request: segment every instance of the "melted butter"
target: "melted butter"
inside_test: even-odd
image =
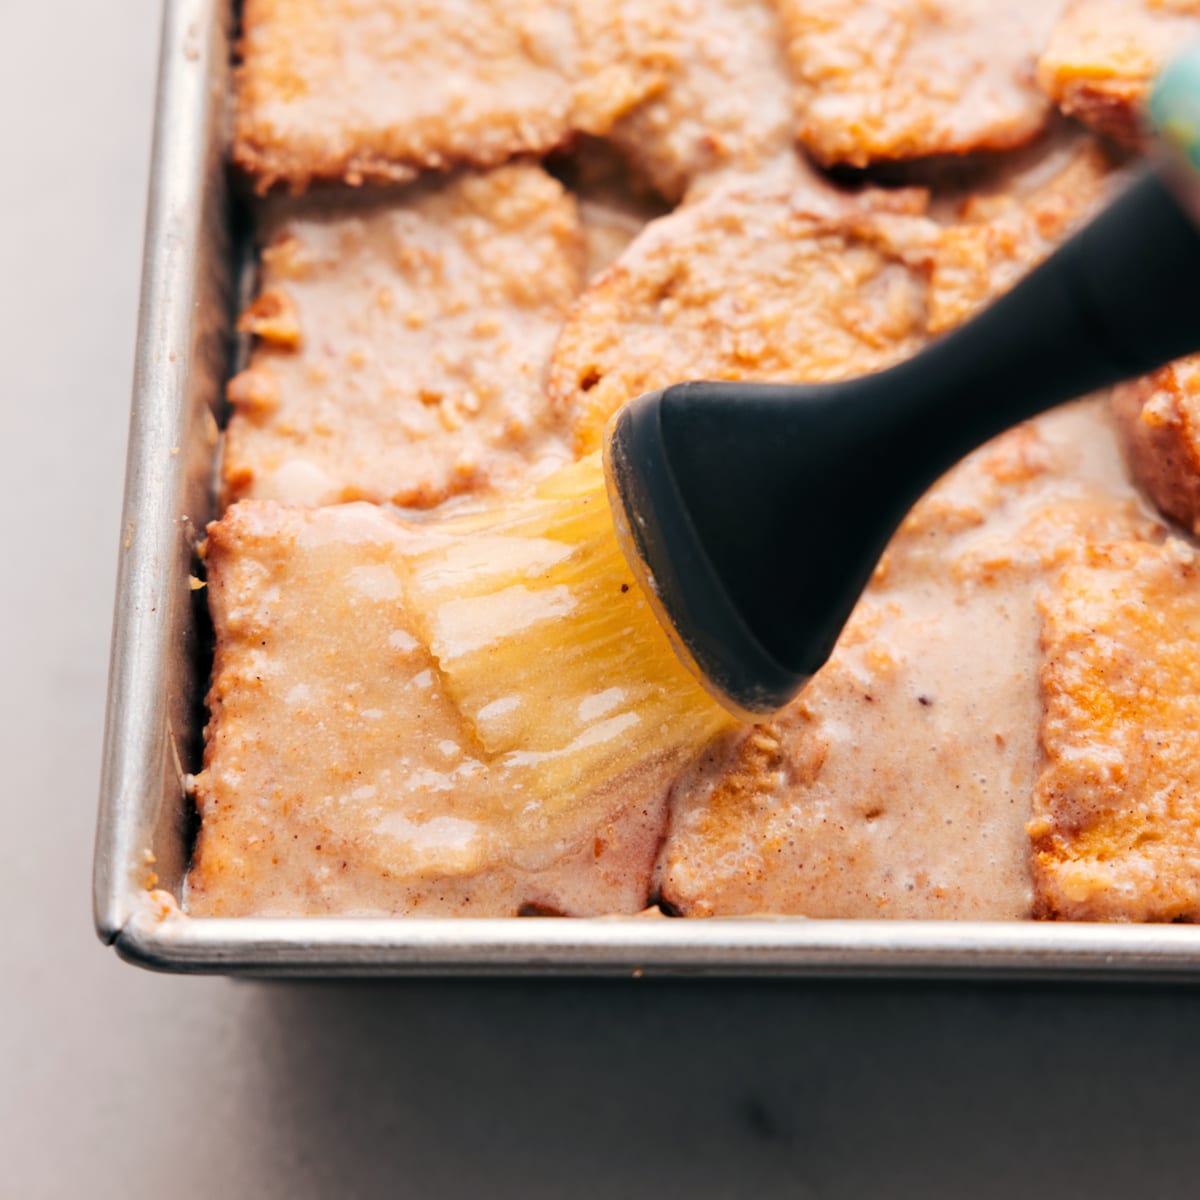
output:
[[[547,623],[558,625],[576,609],[578,601],[567,586],[560,586],[533,590],[523,585],[514,585],[486,595],[446,601],[439,606],[430,623],[431,644],[439,658],[455,659],[489,648],[499,648],[506,638],[527,636],[534,627]]]
[[[500,499],[465,516],[440,522],[437,539],[427,539],[411,558],[408,602],[453,699],[511,785],[539,796],[546,811],[587,812],[593,800],[645,763],[678,764],[731,722],[678,659],[647,600],[631,576],[617,540],[598,454],[547,478],[520,498]]]
[[[533,499],[463,506],[453,517],[407,525],[366,504],[305,511],[259,503],[237,506],[210,532],[210,588],[218,637],[206,765],[195,786],[203,824],[189,881],[189,911],[211,915],[392,911],[510,913],[526,902],[583,913],[639,910],[644,905],[670,781],[684,758],[730,722],[686,673],[627,576],[610,524],[598,460],[544,480]],[[499,552],[477,555],[470,551],[495,533]],[[601,558],[577,557],[599,532]]]

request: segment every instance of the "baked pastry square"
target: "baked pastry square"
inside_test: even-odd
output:
[[[968,197],[941,238],[931,285],[929,331],[936,334],[958,325],[1012,286],[1060,244],[1114,193],[1121,179],[1120,161],[1091,137],[1048,157],[1049,173],[1036,173],[1028,187]]]
[[[1200,918],[1200,566],[1191,547],[1170,540],[1161,547],[1136,543],[1089,550],[1076,565],[1069,566],[1043,600],[1041,684],[1044,704],[1041,738],[1044,766],[1037,781],[1028,832],[1032,840],[1037,914],[1069,919],[1132,921]]]
[[[516,477],[542,454],[556,452],[554,424],[543,393],[545,365],[568,307],[584,282],[586,250],[575,201],[537,166],[519,164],[417,184],[398,198],[358,198],[321,205],[308,202],[268,223],[259,294],[239,324],[258,338],[248,366],[227,388],[234,411],[227,432],[223,472],[227,499],[269,498],[295,504],[325,504],[358,499],[427,508],[454,494],[494,487]]]
[[[408,180],[420,170],[463,164],[491,166],[519,154],[543,154],[567,138],[571,108],[574,37],[569,5],[541,0],[245,0],[238,71],[233,155],[235,162],[251,174],[261,191],[281,180],[297,191],[316,178],[351,182]]]
[[[553,352],[548,378],[550,398],[568,424],[578,452],[597,447],[607,418],[625,402],[647,391],[696,378],[777,381],[829,381],[880,369],[913,354],[929,337],[962,322],[1042,259],[1111,192],[1119,176],[1117,162],[1089,136],[1040,156],[1027,176],[991,194],[973,194],[941,222],[927,216],[927,194],[919,189],[838,191],[792,169],[769,170],[752,179],[727,179],[703,197],[649,224],[606,272],[592,282],[574,306]]]
[[[1044,127],[1051,108],[1035,81],[1035,64],[1056,13],[1056,5],[1045,0],[799,0],[778,0],[795,87],[799,141],[822,163],[862,167],[878,161],[1011,148],[1032,140]]]

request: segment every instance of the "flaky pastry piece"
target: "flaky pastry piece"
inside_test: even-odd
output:
[[[1057,12],[1057,4],[1043,0],[785,0],[778,1],[794,83],[799,141],[819,162],[863,167],[873,162],[1011,148],[1032,140],[1044,127],[1051,108],[1035,82],[1035,62]]]
[[[1029,831],[1035,851],[1034,869],[1037,915],[1086,920],[1194,920],[1200,917],[1200,568],[1193,550],[1177,540],[1161,546],[1135,544],[1093,549],[1078,563],[1067,568],[1043,600],[1041,683],[1044,707],[1041,735],[1044,763],[1036,785]]]
[[[1162,512],[1194,533],[1200,532],[1200,356],[1191,356],[1166,366],[1149,375],[1117,387],[1113,394],[1113,407],[1126,456],[1135,479]]]
[[[575,0],[580,53],[573,119],[578,128],[609,138],[664,197],[676,202],[696,179],[728,167],[750,169],[788,151],[791,140],[791,90],[782,51],[778,19],[771,0]]]
[[[513,916],[524,910],[582,915],[637,912],[647,904],[654,855],[664,829],[666,780],[651,766],[603,801],[539,812],[487,754],[451,699],[407,598],[409,556],[428,534],[373,505],[355,504],[305,510],[252,500],[234,505],[207,533],[208,592],[216,640],[203,770],[194,782],[201,827],[187,884],[186,909],[196,916],[363,915]]]
[[[279,180],[299,191],[315,178],[350,182],[408,180],[420,170],[463,164],[491,166],[519,154],[544,154],[567,138],[570,127],[575,45],[570,5],[531,0],[245,0],[237,82],[233,157],[263,191]]]
[[[1130,146],[1142,141],[1141,115],[1151,80],[1172,53],[1200,37],[1200,0],[1069,0],[1038,63],[1038,82],[1064,113]]]
[[[560,184],[534,165],[512,165],[423,182],[395,197],[289,204],[266,227],[259,293],[238,324],[257,338],[248,366],[227,387],[234,412],[228,428],[223,471],[227,499],[270,498],[297,504],[325,504],[357,499],[427,508],[454,494],[496,486],[518,476],[539,455],[557,452],[556,436],[543,394],[544,369],[565,313],[584,282],[586,250],[576,205]]]
[[[856,198],[787,180],[729,181],[702,199],[650,224],[609,270],[596,279],[574,307],[555,347],[548,376],[549,395],[557,411],[569,422],[577,453],[597,448],[608,416],[642,392],[691,379],[830,380],[876,369],[911,354],[924,336],[927,281],[938,227],[921,216],[925,195],[919,191],[870,192]]]

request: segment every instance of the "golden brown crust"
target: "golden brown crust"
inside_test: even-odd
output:
[[[1176,541],[1159,547],[1136,543],[1089,551],[1081,562],[1067,568],[1043,601],[1041,685],[1044,705],[1041,740],[1045,763],[1036,785],[1029,831],[1035,851],[1034,873],[1037,915],[1084,920],[1194,920],[1200,917],[1200,573],[1193,550]]]
[[[1069,0],[1038,63],[1038,82],[1064,113],[1129,146],[1138,146],[1143,140],[1141,113],[1151,80],[1172,52],[1200,36],[1200,2],[1196,0]]]
[[[423,169],[469,164],[490,167],[518,154],[544,154],[568,137],[575,39],[568,5],[529,0],[273,0],[245,0],[236,100],[234,158],[263,192],[279,180],[300,191],[313,179],[404,183]]]
[[[1148,376],[1119,386],[1113,392],[1113,407],[1125,455],[1135,479],[1163,513],[1194,533],[1200,531],[1200,356],[1192,356],[1166,366]]]
[[[266,344],[288,350],[298,350],[301,340],[301,332],[298,315],[292,299],[286,291],[269,287],[264,288],[238,319],[236,327],[239,332],[252,334]]]
[[[866,166],[872,162],[1013,148],[1032,140],[1044,127],[1050,108],[1034,81],[1035,56],[1044,42],[1056,8],[1042,0],[789,0],[778,0],[795,87],[799,140],[821,163]]]
[[[597,447],[606,419],[624,403],[642,393],[687,379],[829,380],[884,366],[916,350],[924,334],[926,281],[938,228],[920,216],[922,193],[869,193],[856,199],[807,185],[760,180],[732,183],[648,226],[615,264],[591,285],[574,307],[555,348],[548,375],[550,401],[570,425],[578,453]]]
[[[427,508],[455,494],[496,486],[518,476],[538,455],[559,452],[543,394],[544,366],[567,308],[584,283],[585,246],[576,206],[558,183],[534,165],[512,165],[417,186],[395,200],[299,206],[270,225],[262,258],[262,290],[239,324],[259,337],[246,370],[232,380],[227,392],[234,409],[225,444],[224,481],[229,500],[254,497],[320,505],[361,498]]]

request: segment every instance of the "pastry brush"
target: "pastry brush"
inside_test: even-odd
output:
[[[519,495],[495,495],[462,512],[423,523],[409,555],[408,604],[449,695],[474,733],[498,791],[540,823],[604,795],[637,770],[649,789],[654,763],[672,771],[730,724],[782,708],[824,663],[887,542],[913,501],[965,453],[1005,428],[1054,404],[1200,349],[1200,236],[1158,177],[1149,174],[995,305],[900,366],[846,382],[798,386],[689,382],[642,396],[611,420],[604,450],[553,474]]]

